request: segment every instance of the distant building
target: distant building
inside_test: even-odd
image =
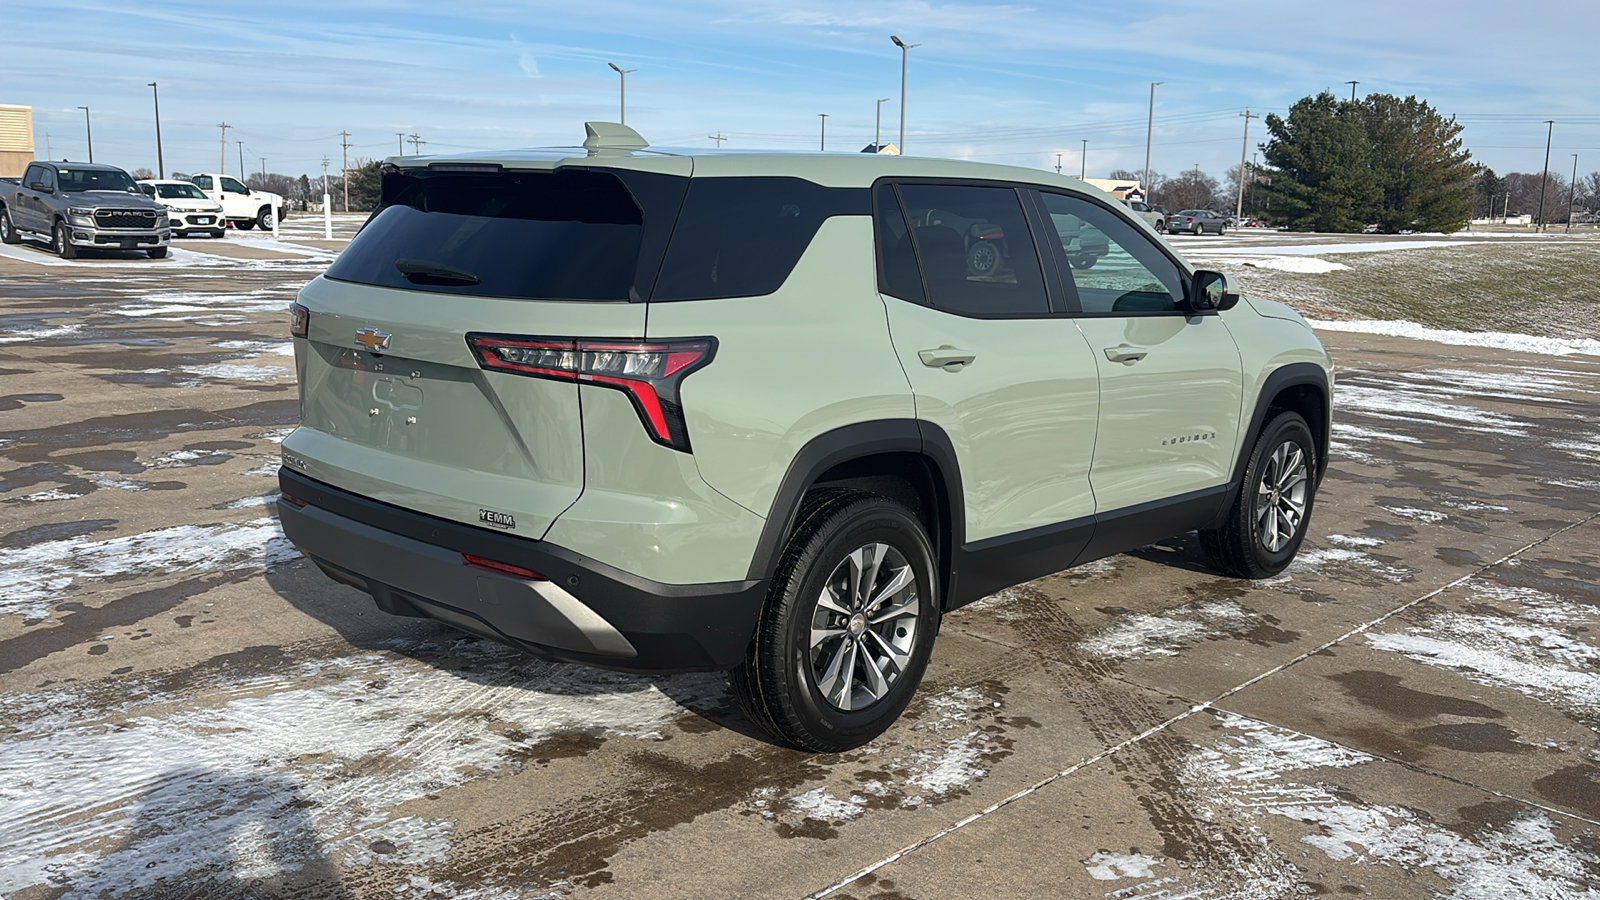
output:
[[[1144,201],[1146,198],[1140,182],[1136,180],[1132,181],[1116,179],[1107,179],[1085,178],[1085,182],[1107,192],[1120,199]]]
[[[0,177],[21,177],[28,163],[34,159],[33,125],[31,106],[0,105]]]
[[[889,144],[870,144],[865,146],[861,152],[873,154],[894,155],[900,155],[900,151],[891,143]]]

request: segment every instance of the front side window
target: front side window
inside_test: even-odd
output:
[[[244,194],[248,194],[249,190],[242,184],[236,180],[228,177],[221,177],[220,182],[224,191]]]
[[[1041,315],[1049,311],[1042,273],[1020,198],[1013,188],[960,185],[904,184],[898,189],[932,306],[961,314],[985,316]]]
[[[1169,313],[1181,309],[1184,296],[1182,270],[1150,239],[1115,212],[1083,199],[1057,193],[1042,193],[1041,198],[1060,245],[1083,313],[1095,314]]]

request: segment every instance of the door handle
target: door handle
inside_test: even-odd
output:
[[[1145,358],[1148,354],[1148,349],[1127,344],[1123,344],[1116,347],[1109,347],[1104,349],[1104,353],[1107,359],[1113,362],[1120,362],[1126,365],[1131,365]]]
[[[924,365],[933,368],[942,368],[948,371],[958,371],[975,360],[976,353],[946,345],[937,348],[921,350],[918,355]]]

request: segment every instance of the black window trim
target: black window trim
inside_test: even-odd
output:
[[[1193,310],[1190,306],[1190,284],[1193,274],[1191,268],[1162,241],[1152,241],[1153,246],[1177,268],[1184,296],[1174,310],[1124,311],[1095,312],[1083,310],[1064,252],[1058,239],[1051,242],[1050,252],[1056,267],[1057,276],[1062,280],[1062,296],[1070,297],[1071,311],[1065,314],[1075,318],[1133,318],[1217,315],[1217,310]],[[1132,216],[1119,212],[1111,205],[1098,198],[1054,186],[1030,185],[1035,215],[1052,228],[1042,194],[1048,193],[1057,194],[1094,205],[1114,215],[1121,215],[1137,233],[1138,229]]]
[[[1039,249],[1040,224],[1026,193],[1035,186],[1016,181],[973,178],[949,178],[887,175],[874,180],[871,187],[876,285],[881,288],[885,264],[877,237],[878,205],[878,187],[886,182],[892,188],[903,220],[905,216],[905,203],[899,189],[900,185],[920,185],[974,187],[1011,189],[1015,193],[1027,224],[1046,293],[1046,309],[1040,312],[1004,313],[979,313],[936,306],[932,301],[925,269],[915,239],[911,240],[923,289],[923,301],[905,299],[878,291],[883,296],[964,318],[1001,320],[1057,318],[1068,314],[1061,281],[1045,263],[1046,254]],[[910,231],[913,227],[907,218],[906,226]]]

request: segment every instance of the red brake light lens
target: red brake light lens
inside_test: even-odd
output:
[[[308,336],[310,314],[309,309],[297,303],[291,303],[289,309],[291,318],[290,325],[291,337],[304,338]]]
[[[465,563],[472,567],[527,580],[549,580],[535,571],[522,567],[485,558],[463,553],[462,556]]]
[[[542,378],[582,383],[624,391],[630,398],[652,440],[688,453],[690,446],[679,395],[681,380],[711,361],[717,344],[713,337],[647,342],[469,334],[466,341],[484,369]]]

